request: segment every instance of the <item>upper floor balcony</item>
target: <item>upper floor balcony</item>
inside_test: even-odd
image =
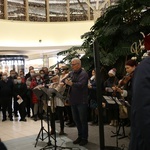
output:
[[[96,18],[103,14],[106,8],[111,5],[115,4],[115,0],[0,0],[0,19],[13,20],[22,21],[43,22],[60,22],[77,21],[96,20]]]

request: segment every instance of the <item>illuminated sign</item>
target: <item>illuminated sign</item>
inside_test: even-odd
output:
[[[24,61],[22,60],[7,60],[5,61],[1,61],[0,64],[3,65],[24,65]]]

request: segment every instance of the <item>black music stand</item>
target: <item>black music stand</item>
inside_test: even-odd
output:
[[[43,115],[41,112],[41,128],[37,136],[35,146],[36,148],[39,139],[43,141],[48,137],[48,145],[51,145],[50,137],[49,133],[50,135],[49,130],[49,118],[47,113],[47,117],[45,118],[47,118],[48,126],[48,131],[44,128],[43,123]],[[40,101],[40,108],[42,105],[42,100],[46,100],[46,101],[50,98],[46,95],[48,94],[45,94],[39,87],[41,86],[38,86],[34,88],[33,91],[36,96],[37,96]],[[47,136],[44,137],[44,132],[47,133]]]
[[[49,125],[50,119],[51,117],[52,118],[53,117],[54,119],[54,112],[52,112],[55,110],[54,105],[54,98],[56,95],[56,94],[52,92],[51,95],[49,92],[50,95],[49,100],[52,101],[53,105],[52,107],[54,108],[51,108],[50,109],[50,105],[49,107],[47,103],[47,117],[49,118],[47,121],[48,125],[48,131],[51,131],[49,129],[50,123]],[[54,126],[54,136],[51,136],[51,137],[54,141],[54,145],[50,144],[51,145],[48,144],[43,148],[40,150],[51,149],[49,148],[54,148],[54,150],[56,150],[57,147],[56,142],[57,142],[56,139],[56,135],[55,124]],[[47,91],[48,90],[43,88],[42,90],[46,93]],[[53,111],[51,110],[53,109]],[[50,132],[49,133],[50,135]]]
[[[124,129],[125,123],[124,119],[127,119],[125,118],[121,118],[120,116],[119,121],[119,126],[117,131],[116,132],[116,133],[111,132],[114,134],[116,134],[111,136],[112,137],[119,136],[118,140],[119,139],[122,139],[128,137],[127,135],[126,137],[125,131],[125,127]],[[122,99],[116,99],[116,103],[119,105],[127,107],[130,107],[130,104],[126,101]],[[120,130],[122,127],[122,134],[120,134]]]
[[[122,139],[128,137],[125,135],[124,120],[123,118],[119,118],[118,123],[119,123],[118,130],[116,125],[116,133],[112,131],[113,134],[115,134],[110,137],[117,137],[117,147],[118,145],[118,139]],[[129,106],[129,103],[128,102],[121,99],[116,98],[118,97],[108,96],[103,96],[104,98],[107,102],[107,103],[112,104],[117,104],[118,106],[120,105],[127,106],[125,107]],[[120,133],[120,129],[122,128],[123,133],[121,135]]]
[[[47,88],[40,85],[41,86],[37,86],[33,91],[36,95],[38,98],[39,96],[43,98],[41,99],[48,101],[48,100],[52,101],[53,104],[54,102],[54,98],[55,96],[61,99],[62,100],[64,99],[63,95],[61,95],[58,91],[53,88]],[[45,147],[40,150],[43,150],[53,148],[56,150],[57,148],[62,149],[73,149],[70,147],[65,147],[57,146],[56,141],[57,143],[56,138],[56,134],[55,125],[54,128],[54,137],[50,135],[49,123],[50,119],[49,120],[50,116],[50,111],[48,110],[48,106],[47,108],[47,117],[48,131],[47,130],[48,136],[48,143]],[[51,143],[50,137],[53,138],[55,144],[53,146]]]
[[[107,103],[107,104],[111,105],[115,105],[116,103],[115,98],[116,100],[116,97],[108,96],[103,96],[103,97]],[[116,148],[120,148],[118,146],[118,134],[117,134],[116,135]],[[117,133],[117,127],[116,125],[116,133]],[[113,134],[113,131],[112,132]],[[112,137],[112,136],[111,135],[111,137]]]
[[[37,136],[35,146],[36,147],[39,139],[43,141],[48,137],[48,133],[46,129],[44,128],[43,121],[43,115],[41,112],[40,122],[41,120],[41,128]],[[40,104],[39,102],[40,106],[39,107],[43,106],[42,105],[42,101],[40,98]],[[44,137],[44,133],[47,133],[47,136]]]

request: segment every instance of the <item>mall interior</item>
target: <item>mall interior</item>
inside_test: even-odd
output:
[[[93,25],[97,18],[101,16],[107,7],[115,4],[115,0],[0,0],[0,67],[0,71],[4,72],[8,72],[13,69],[17,71],[24,70],[27,74],[29,66],[34,66],[36,71],[40,70],[43,66],[49,68],[53,65],[58,63],[65,56],[57,56],[57,53],[68,49],[74,46],[80,46],[83,41],[80,36],[87,32],[88,32]],[[0,110],[0,137],[2,141],[6,146],[8,150],[22,150],[51,149],[96,150],[101,150],[101,144],[100,129],[99,125],[92,126],[89,121],[89,143],[85,146],[74,145],[72,142],[77,136],[77,131],[76,127],[71,127],[65,126],[65,131],[66,135],[60,136],[57,132],[55,137],[53,136],[47,137],[48,122],[39,120],[35,122],[31,118],[27,118],[27,122],[20,122],[19,117],[14,119],[13,121],[9,121],[1,122],[2,118],[2,113]],[[118,132],[118,127],[109,126],[107,123],[104,127],[104,144],[114,150],[123,149],[128,149],[129,140],[128,135],[130,131],[128,127],[125,127],[125,132],[126,136],[122,138],[118,138],[115,133]],[[59,131],[59,121],[56,121],[56,130]],[[118,133],[122,134],[122,128],[120,128]],[[41,125],[45,129],[41,132]],[[47,145],[48,141],[52,144]],[[56,137],[56,143],[54,142]]]

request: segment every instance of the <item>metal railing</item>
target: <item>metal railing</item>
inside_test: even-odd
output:
[[[34,0],[6,0],[1,0],[0,3],[0,19],[12,20],[25,21],[46,22],[57,22],[66,21],[64,22],[71,21],[78,21],[95,20],[103,14],[107,7],[114,3],[115,0],[71,0],[57,1],[57,3],[53,0],[42,0],[38,1]]]

